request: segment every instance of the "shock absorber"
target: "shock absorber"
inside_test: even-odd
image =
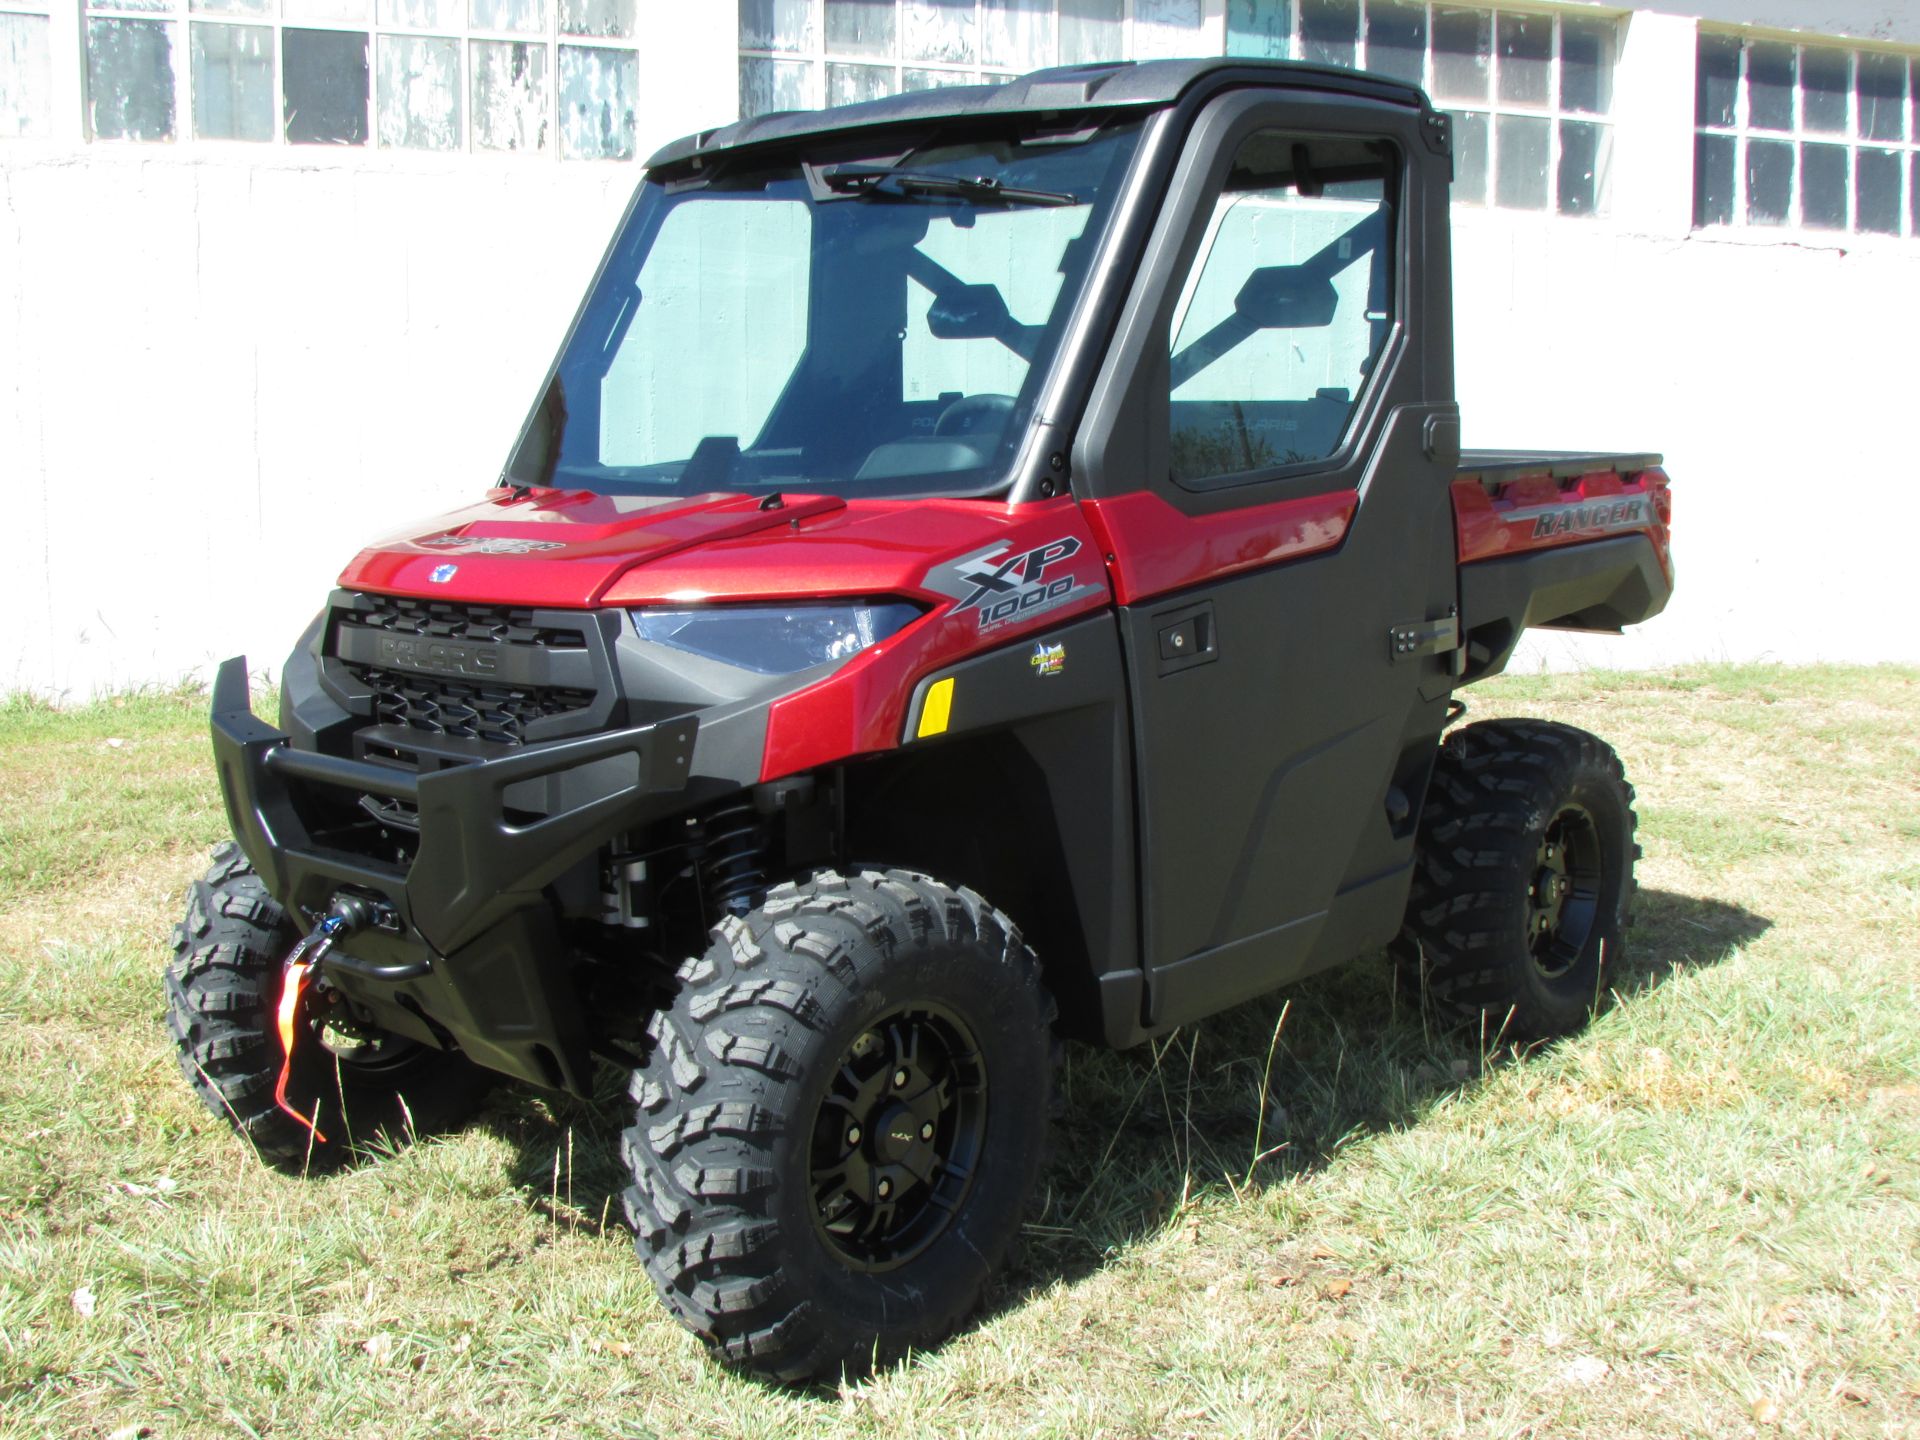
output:
[[[711,810],[697,826],[694,838],[694,856],[709,905],[732,915],[746,915],[765,895],[768,871],[768,836],[765,822],[749,799],[742,799]]]

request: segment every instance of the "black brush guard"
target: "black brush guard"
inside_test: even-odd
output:
[[[590,1094],[591,1062],[580,1004],[565,985],[564,949],[545,889],[618,833],[681,808],[699,721],[691,717],[532,746],[504,757],[420,774],[382,763],[295,750],[286,735],[252,714],[244,656],[221,664],[212,690],[211,729],[216,766],[233,835],[272,895],[308,925],[342,892],[372,901],[381,923],[327,959],[327,978],[394,1031],[435,1044],[456,1043],[475,1063],[534,1083]],[[417,805],[418,843],[410,864],[393,863],[330,846],[309,827],[315,800],[328,791],[351,802],[367,794]],[[538,814],[524,808],[556,793],[565,803]]]

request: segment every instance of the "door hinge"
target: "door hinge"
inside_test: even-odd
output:
[[[1442,618],[1416,622],[1405,622],[1393,625],[1389,633],[1391,659],[1398,661],[1458,651],[1460,647],[1458,615],[1450,614]]]

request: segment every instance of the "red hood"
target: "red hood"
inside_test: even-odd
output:
[[[714,494],[685,498],[605,496],[590,492],[541,489],[515,496],[504,493],[443,517],[425,528],[411,528],[363,550],[341,573],[340,583],[348,588],[469,602],[569,607],[592,607],[625,571],[675,553],[719,541],[736,540],[764,530],[795,528],[846,508],[836,497],[811,495],[784,496],[780,508],[763,509],[760,496]]]

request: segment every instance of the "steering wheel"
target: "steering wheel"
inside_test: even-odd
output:
[[[1004,432],[1013,415],[1016,402],[1014,397],[1002,394],[984,393],[960,398],[948,405],[936,420],[934,435],[966,438],[995,438]]]

